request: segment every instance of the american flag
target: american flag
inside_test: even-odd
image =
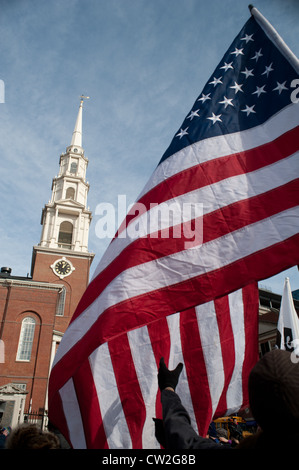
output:
[[[65,435],[75,448],[152,448],[158,445],[154,439],[152,418],[160,413],[156,377],[160,354],[165,356],[170,369],[181,356],[185,365],[185,377],[180,382],[181,394],[185,386],[185,402],[195,428],[204,433],[210,418],[238,408],[246,402],[246,375],[256,359],[257,325],[257,282],[299,263],[298,202],[298,174],[299,118],[298,105],[291,100],[294,81],[298,76],[298,61],[273,29],[257,10],[253,8],[252,15],[227,51],[183,122],[138,199],[103,256],[90,283],[77,308],[56,354],[49,383],[49,418]],[[185,218],[184,206],[203,203],[203,213],[191,222]],[[163,216],[155,225],[157,211],[162,205],[176,209],[178,215],[173,222]],[[189,236],[194,227],[203,232],[190,243]],[[209,405],[198,398],[207,392]],[[174,232],[179,225],[184,236],[178,237]],[[138,235],[129,229],[138,225]],[[240,330],[233,329],[240,322]],[[233,384],[239,384],[238,393]]]

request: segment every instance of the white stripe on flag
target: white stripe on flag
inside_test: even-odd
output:
[[[89,359],[93,376],[94,383],[96,388],[104,426],[105,432],[110,449],[124,448],[131,449],[132,445],[129,431],[121,404],[116,381],[108,347],[108,343],[105,343],[92,353]]]
[[[60,394],[63,405],[63,409],[68,426],[70,437],[72,444],[76,449],[86,449],[86,445],[83,424],[81,418],[80,408],[78,403],[77,398],[72,379],[69,379],[66,383],[60,390]]]
[[[157,367],[150,340],[147,327],[146,326],[128,332],[128,337],[132,356],[133,356],[134,365],[146,410],[146,418],[142,432],[143,449],[152,449],[160,447],[155,437],[154,431],[155,431],[152,418],[156,416],[156,393],[158,388],[157,375]]]
[[[169,364],[168,366],[170,370],[174,369],[181,361],[184,365],[184,359],[182,351],[181,337],[180,324],[180,312],[176,313],[167,317],[167,322],[169,330],[170,336],[170,347]],[[186,369],[184,366],[176,390],[180,397],[181,397],[185,407],[190,416],[192,425],[196,431],[198,430],[191,398],[188,381],[186,373]]]
[[[244,308],[242,296],[242,290],[238,290],[238,291],[231,293],[228,297],[231,316],[231,321],[235,345],[235,362],[233,374],[227,392],[227,415],[234,413],[241,407],[243,400],[243,393],[242,372],[245,353],[245,341],[244,318]]]
[[[216,312],[215,309],[215,305],[213,301],[196,307],[196,313],[205,362],[208,377],[210,392],[212,403],[212,416],[214,415],[224,386],[224,370],[222,357],[220,337],[219,332]]]

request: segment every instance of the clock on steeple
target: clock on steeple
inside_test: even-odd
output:
[[[55,261],[51,266],[52,269],[54,273],[55,274],[61,279],[71,274],[75,269],[71,262],[64,257],[62,257],[62,258]]]
[[[83,101],[85,97],[81,96],[79,109],[70,145],[66,149],[65,153],[60,155],[58,175],[52,180],[52,192],[50,202],[43,207],[41,220],[42,228],[40,243],[33,247],[32,266],[32,280],[60,284],[66,289],[67,300],[65,304],[64,316],[69,320],[88,284],[90,266],[95,254],[88,252],[88,241],[89,229],[92,215],[87,205],[87,197],[90,186],[86,180],[86,172],[88,164],[82,145],[82,117]]]

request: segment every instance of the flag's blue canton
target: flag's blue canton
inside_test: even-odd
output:
[[[208,137],[241,131],[258,125],[264,122],[271,116],[291,102],[291,95],[292,89],[290,85],[293,79],[298,77],[294,69],[264,33],[252,16],[247,22],[226,53],[183,122],[163,156],[160,163],[171,155],[177,152],[183,148]]]

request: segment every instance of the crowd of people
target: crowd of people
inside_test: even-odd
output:
[[[228,430],[216,427],[214,421],[210,424],[207,436],[200,436],[192,427],[190,417],[175,390],[183,367],[180,362],[174,370],[168,370],[162,357],[160,361],[158,375],[158,385],[161,392],[163,419],[154,418],[155,434],[158,441],[164,449],[176,450],[197,449],[210,449],[214,450],[260,448],[272,449],[275,441],[277,428],[287,429],[289,433],[283,433],[280,437],[280,446],[286,445],[291,446],[299,443],[299,361],[291,361],[291,353],[283,350],[274,349],[263,356],[253,368],[249,376],[248,386],[250,407],[254,417],[259,427],[257,432],[248,437],[243,437],[242,430],[236,420],[231,419]],[[14,429],[6,428],[0,428],[0,448],[5,449],[70,449],[69,445],[59,431],[49,425],[48,430],[43,430],[33,424],[22,424]]]
[[[291,447],[296,445],[299,441],[299,362],[293,360],[290,351],[275,349],[266,354],[259,360],[250,373],[248,382],[249,400],[250,407],[258,426],[258,432],[246,438],[236,438],[231,442],[224,442],[219,436],[211,434],[204,437],[198,435],[192,427],[190,418],[179,397],[175,391],[183,365],[180,363],[172,372],[167,368],[162,357],[160,364],[158,378],[158,383],[160,388],[163,413],[163,426],[156,427],[156,435],[159,441],[163,430],[163,441],[167,449],[231,449],[236,448],[240,449],[253,448],[273,449],[273,443],[277,441],[277,429],[288,429],[279,436],[279,447]]]

